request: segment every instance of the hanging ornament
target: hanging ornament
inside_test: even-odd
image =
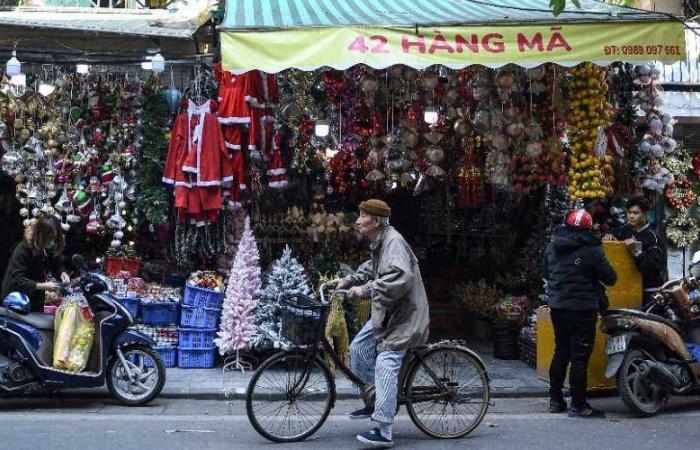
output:
[[[13,150],[6,153],[2,156],[1,165],[2,171],[7,175],[13,177],[17,175],[22,171],[24,164],[24,159],[19,152]]]

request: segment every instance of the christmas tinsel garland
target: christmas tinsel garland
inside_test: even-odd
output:
[[[144,105],[142,114],[143,132],[143,138],[138,159],[139,168],[137,182],[139,193],[135,206],[136,216],[143,224],[158,225],[164,223],[168,217],[169,204],[167,191],[161,180],[164,172],[164,165],[168,144],[166,137],[166,132],[170,116],[168,104],[165,99],[158,90],[157,79],[153,78],[144,89]]]

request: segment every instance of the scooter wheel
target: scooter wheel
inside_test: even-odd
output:
[[[152,400],[161,392],[166,380],[165,368],[159,354],[151,348],[143,345],[130,345],[123,348],[122,352],[129,370],[125,366],[118,356],[114,355],[109,362],[107,372],[107,385],[112,395],[121,403],[130,406],[144,405]],[[132,377],[128,376],[131,371]]]
[[[622,400],[628,408],[638,416],[647,417],[654,415],[662,409],[665,394],[659,386],[643,377],[641,368],[643,363],[648,357],[643,353],[636,349],[632,349],[627,352],[624,358],[617,375],[617,387]]]

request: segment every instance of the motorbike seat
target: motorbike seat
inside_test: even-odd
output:
[[[647,313],[647,312],[629,309],[618,309],[616,310],[610,310],[606,311],[606,315],[611,315],[615,314],[632,316],[648,320],[662,323],[670,327],[679,333],[681,333],[681,330],[678,324],[664,317],[651,313]]]
[[[46,314],[38,312],[33,312],[25,315],[21,315],[5,308],[0,308],[0,314],[9,318],[23,322],[41,330],[54,330],[54,315]]]

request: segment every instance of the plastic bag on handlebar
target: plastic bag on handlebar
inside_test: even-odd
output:
[[[65,299],[55,316],[55,332],[53,362],[55,368],[67,370],[73,372],[80,372],[86,367],[93,341],[94,329],[94,318],[89,307],[83,305],[84,299],[79,296],[72,296]]]

